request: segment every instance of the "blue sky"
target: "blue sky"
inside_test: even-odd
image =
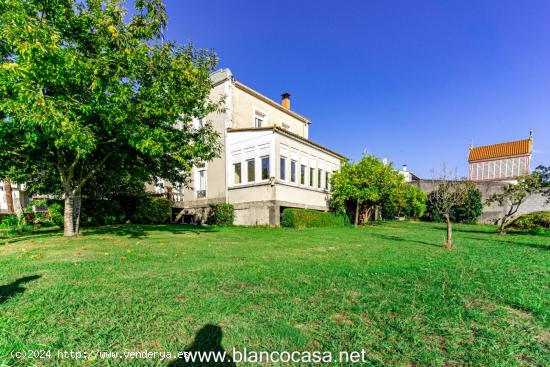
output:
[[[468,147],[472,138],[475,146],[527,138],[531,127],[534,131],[534,153],[532,166],[550,163],[550,1],[436,1],[398,1],[390,0],[368,1],[221,1],[216,0],[196,1],[167,0],[167,9],[169,14],[168,37],[182,43],[192,42],[197,47],[214,49],[220,58],[220,67],[229,67],[237,79],[279,102],[281,92],[292,93],[292,109],[312,119],[309,138],[355,159],[365,150],[381,158],[386,157],[398,167],[406,163],[412,171],[425,178],[430,178],[432,169],[440,170],[442,163],[466,176]]]

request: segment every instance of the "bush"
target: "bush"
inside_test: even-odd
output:
[[[207,222],[209,224],[223,226],[229,226],[233,225],[234,219],[234,209],[233,205],[226,203],[222,203],[224,204],[219,204],[211,205],[211,210]]]
[[[546,230],[550,229],[550,211],[541,211],[522,215],[513,221],[510,226],[512,228],[524,231],[540,232],[542,230]]]
[[[160,224],[168,222],[171,216],[171,205],[169,200],[165,198],[146,195],[140,198],[136,206],[136,210],[131,216],[131,221],[135,223],[146,224]]]
[[[475,224],[482,213],[483,208],[482,193],[474,184],[470,183],[467,189],[466,197],[465,198],[461,205],[453,208],[450,213],[451,221],[455,223],[460,223]],[[435,209],[434,202],[434,194],[430,192],[426,203],[427,209],[423,219],[436,222],[443,222],[444,220],[443,216]]]
[[[48,207],[48,212],[50,219],[50,220],[53,224],[58,226],[63,227],[64,223],[64,208],[62,204],[60,202],[56,201],[48,201],[47,205]]]
[[[85,227],[119,224],[126,222],[126,215],[119,202],[115,200],[101,199],[97,200],[83,200],[81,211],[81,221],[80,226]]]
[[[18,227],[25,224],[24,221],[24,217],[23,219],[14,214],[10,215],[4,216],[0,225],[3,228],[13,228]]]
[[[342,215],[338,215],[331,212],[323,212],[314,210],[290,208],[285,208],[282,215],[281,226],[286,227],[298,228],[315,227],[344,226],[349,222],[346,217]]]

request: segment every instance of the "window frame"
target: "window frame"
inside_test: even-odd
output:
[[[242,184],[243,180],[242,173],[242,162],[237,162],[233,163],[233,184],[236,185]],[[236,170],[237,166],[239,167],[239,172],[238,177],[239,179],[237,183],[236,177],[237,179]]]
[[[287,180],[286,169],[286,165],[287,159],[286,157],[281,155],[280,157],[279,164],[280,162],[279,173],[279,177],[282,181],[286,181]]]
[[[252,183],[256,182],[256,166],[255,168],[256,163],[256,159],[255,158],[251,158],[246,160],[245,161],[247,165],[247,183]],[[250,168],[252,168],[253,177],[251,179],[250,174]],[[249,164],[252,163],[252,165]]]
[[[259,157],[260,161],[260,170],[261,176],[260,174],[261,181],[265,181],[269,180],[271,176],[270,171],[270,155],[266,155]],[[267,160],[267,168],[264,168],[264,161]],[[267,172],[267,177],[264,176],[264,173]]]

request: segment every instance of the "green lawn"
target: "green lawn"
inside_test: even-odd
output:
[[[220,327],[223,334],[221,345],[227,352],[234,348],[260,351],[311,350],[340,352],[366,349],[370,365],[511,365],[550,365],[550,236],[498,235],[491,226],[455,226],[455,250],[443,250],[444,228],[436,223],[388,223],[360,228],[329,228],[297,230],[258,228],[222,228],[200,229],[178,226],[119,226],[89,230],[80,238],[66,239],[55,233],[42,233],[6,239],[0,247],[0,359],[5,365],[72,366],[76,361],[56,358],[41,360],[16,359],[9,356],[12,350],[21,351],[32,349],[79,351],[182,351],[204,342],[204,336]],[[171,361],[136,359],[124,360],[80,360],[78,365],[157,366],[179,365]]]

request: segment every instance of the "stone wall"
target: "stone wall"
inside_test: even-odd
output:
[[[490,224],[495,223],[496,219],[502,216],[509,207],[501,207],[496,203],[489,205],[486,204],[486,200],[494,193],[500,192],[508,184],[500,182],[477,182],[476,187],[481,191],[482,195],[483,205],[484,205],[482,214],[478,222]],[[550,205],[546,203],[546,198],[539,193],[532,193],[520,207],[518,211],[517,216],[528,213],[539,211],[550,211]],[[430,193],[438,184],[438,180],[419,180],[412,183],[419,187],[423,192]]]

